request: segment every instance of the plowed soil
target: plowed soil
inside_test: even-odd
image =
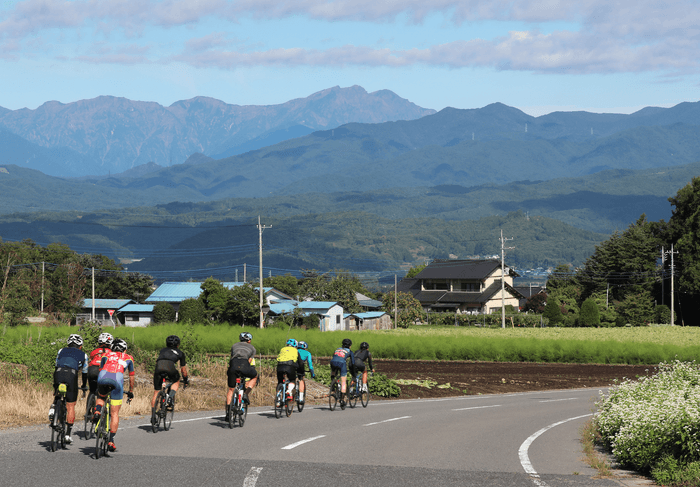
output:
[[[401,398],[426,398],[462,395],[492,394],[608,386],[627,378],[633,379],[654,373],[655,367],[648,365],[610,365],[586,364],[528,363],[439,361],[374,360],[375,371],[383,373],[390,378],[400,380]]]

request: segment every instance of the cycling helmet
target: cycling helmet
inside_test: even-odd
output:
[[[119,352],[126,352],[127,348],[127,344],[125,340],[121,339],[118,338],[113,341],[112,346],[112,351]]]
[[[251,333],[247,332],[242,332],[241,334],[240,332],[239,339],[242,343],[243,342],[251,341],[252,339],[253,338]]]
[[[170,348],[173,348],[179,346],[180,342],[180,340],[179,336],[175,335],[171,335],[166,338],[166,346]]]
[[[342,343],[342,347],[344,348],[348,348],[352,345],[352,341],[350,339],[346,338],[347,339],[343,339]]]
[[[109,346],[113,343],[114,339],[114,338],[111,334],[104,332],[106,333],[101,333],[98,338],[98,343],[101,344]]]
[[[360,348],[361,350],[365,350],[369,349],[369,344],[367,342],[363,342],[360,344]]]
[[[296,348],[298,343],[297,340],[292,338],[287,340],[286,345],[292,347]]]
[[[84,341],[83,340],[82,336],[81,336],[77,334],[71,334],[67,340],[67,345],[74,345],[78,347],[82,346]]]
[[[308,348],[308,344],[304,341],[299,341],[296,348],[305,350]]]

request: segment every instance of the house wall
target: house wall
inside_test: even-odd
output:
[[[123,317],[124,325],[128,327],[145,327],[149,325],[153,322],[153,313],[125,313]]]

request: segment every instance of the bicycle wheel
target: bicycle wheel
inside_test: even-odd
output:
[[[370,395],[369,391],[362,391],[360,394],[360,398],[362,406],[366,408],[370,399]]]
[[[284,385],[282,384],[278,384],[276,389],[275,408],[275,417],[280,419],[284,406],[285,396]]]
[[[337,393],[338,395],[338,385],[336,381],[333,381],[330,389],[329,396],[329,406],[331,411],[334,411],[337,404],[338,398]]]
[[[237,391],[234,391],[234,395],[231,402],[228,406],[227,414],[228,416],[228,423],[230,430],[234,427],[236,415],[237,415],[237,409],[236,405],[237,401]]]
[[[304,408],[304,403],[300,402],[298,398],[298,392],[297,394],[296,400],[297,408],[298,412],[302,412]]]
[[[174,404],[170,407],[167,406],[168,396],[166,396],[163,403],[163,428],[166,432],[170,429],[171,425],[174,415]]]
[[[339,402],[339,403],[341,410],[344,410],[346,406],[347,395],[346,393],[342,393],[342,389],[339,384],[338,388]]]
[[[152,431],[155,433],[158,432],[159,428],[160,419],[162,416],[164,396],[163,390],[160,390],[156,398],[155,409],[155,416],[152,415],[151,422]]]
[[[238,409],[238,417],[239,427],[243,427],[247,417],[247,412],[248,406],[244,404],[242,404]]]
[[[84,439],[90,439],[94,431],[92,423],[93,418],[94,414],[94,409],[96,401],[96,396],[93,394],[89,394],[86,403],[86,409],[84,417]]]
[[[66,449],[66,420],[67,412],[64,398],[62,398],[58,407],[59,420],[58,439],[61,449]]]
[[[106,455],[108,439],[108,429],[106,425],[106,416],[109,416],[106,412],[106,408],[103,408],[103,412],[96,426],[96,442],[95,455],[96,459]]]
[[[355,408],[357,401],[357,387],[355,382],[352,382],[348,390],[347,399],[348,404],[351,408]]]
[[[50,424],[51,434],[51,439],[50,448],[53,453],[58,449],[58,437],[59,439],[57,428],[57,416],[58,416],[56,412],[59,406],[58,401],[55,401],[54,408],[54,416]]]
[[[287,396],[285,396],[285,408],[286,416],[288,417],[292,414],[294,406],[294,401],[293,394],[291,397]]]

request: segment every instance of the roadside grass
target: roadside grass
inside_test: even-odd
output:
[[[611,464],[596,448],[596,446],[602,444],[602,439],[594,424],[593,420],[588,420],[580,430],[582,449],[585,456],[585,462],[592,468],[598,472],[598,477],[605,478],[613,476]]]

